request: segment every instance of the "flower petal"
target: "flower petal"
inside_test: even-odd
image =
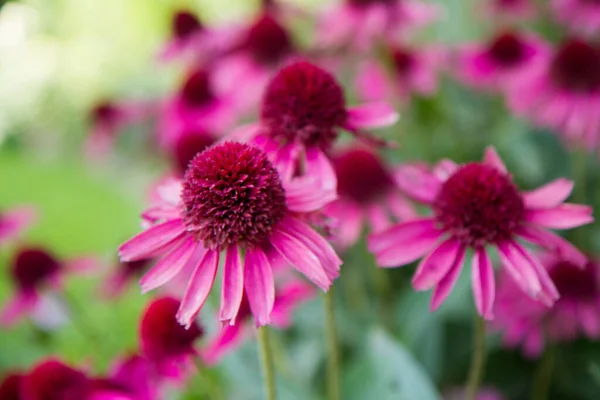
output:
[[[538,296],[542,289],[535,267],[531,262],[531,260],[527,258],[519,251],[517,249],[514,242],[510,243],[500,243],[498,246],[499,254],[503,265],[519,286],[531,297],[535,299]]]
[[[134,261],[149,258],[153,251],[168,244],[177,238],[186,231],[181,219],[175,219],[151,227],[145,231],[137,235],[119,247],[120,260],[125,262]]]
[[[368,249],[372,252],[376,252],[384,250],[397,244],[409,238],[419,236],[427,232],[436,231],[434,220],[430,218],[421,218],[401,223],[380,233],[375,233],[368,236]]]
[[[205,364],[210,365],[214,365],[218,364],[224,355],[238,348],[248,336],[245,332],[244,324],[238,324],[234,325],[225,325],[210,342],[200,350],[200,356]]]
[[[319,210],[331,202],[337,199],[337,194],[335,189],[327,190],[323,189],[318,181],[312,177],[301,177],[292,180],[284,185],[286,196],[286,201],[288,209],[295,212],[307,213]]]
[[[345,125],[349,130],[363,129],[366,128],[380,128],[390,126],[396,123],[399,118],[399,114],[394,110],[392,106],[384,102],[374,102],[348,109],[348,116]]]
[[[434,230],[424,232],[419,235],[408,237],[401,241],[396,242],[395,244],[382,250],[376,251],[375,254],[377,264],[382,267],[399,267],[410,263],[422,257],[434,247],[444,233]]]
[[[275,294],[274,280],[271,266],[265,254],[258,246],[253,249],[250,249],[246,252],[244,266],[244,284],[245,290],[252,313],[258,326],[270,324],[270,316],[273,309]]]
[[[219,262],[219,252],[214,250],[208,250],[193,272],[184,295],[179,309],[176,315],[178,322],[186,327],[186,329],[190,327],[197,314],[203,306],[213,286]]]
[[[329,158],[316,146],[311,146],[306,149],[306,163],[305,167],[306,171],[306,175],[315,178],[320,184],[322,191],[327,193],[333,191],[334,193],[337,189],[337,176]]]
[[[561,237],[547,230],[531,225],[522,225],[519,229],[518,233],[522,238],[546,249],[552,252],[556,252],[561,256],[582,267],[587,263],[587,257],[573,245]]]
[[[540,225],[547,228],[560,229],[567,229],[576,227],[593,222],[592,208],[589,206],[577,204],[566,203],[553,208],[530,210],[526,212],[525,218],[529,223]]]
[[[412,279],[413,286],[417,291],[427,290],[437,285],[442,278],[446,275],[461,251],[462,247],[460,243],[455,238],[450,238],[443,242],[432,252],[420,262]]]
[[[219,317],[221,321],[230,325],[234,325],[242,299],[244,290],[244,272],[241,257],[237,246],[230,246],[227,250],[223,274],[223,278],[221,296]]]
[[[472,261],[472,279],[473,293],[478,313],[486,319],[489,320],[493,319],[493,310],[495,294],[495,284],[493,267],[485,248],[477,249]]]
[[[558,291],[554,283],[550,277],[547,271],[538,260],[538,259],[530,254],[527,249],[517,242],[514,242],[513,245],[534,267],[536,273],[541,284],[541,291],[538,296],[537,299],[550,308],[560,296]]]
[[[535,190],[523,193],[523,198],[526,209],[544,209],[553,208],[560,205],[568,198],[572,191],[574,186],[574,182],[563,178],[559,178]]]
[[[39,302],[39,297],[36,292],[32,291],[28,292],[19,292],[14,295],[14,297],[9,300],[0,314],[0,326],[8,327],[18,322],[20,319],[33,312]]]
[[[484,163],[497,169],[501,172],[506,174],[508,171],[504,163],[493,146],[489,146],[485,151],[484,158]]]
[[[439,308],[439,307],[446,299],[455,285],[462,269],[465,255],[465,248],[462,246],[453,264],[447,273],[439,282],[435,288],[433,294],[431,301],[430,309],[432,312]]]
[[[398,168],[394,175],[395,180],[398,185],[407,195],[420,202],[427,204],[433,203],[441,187],[442,182],[438,177],[431,173],[423,165],[405,165],[404,167]]]

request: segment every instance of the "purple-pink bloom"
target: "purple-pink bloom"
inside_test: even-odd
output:
[[[17,372],[9,372],[5,373],[0,384],[0,399],[5,400],[23,400],[23,397],[21,395],[21,385],[23,380],[24,374]]]
[[[383,267],[395,267],[405,265],[423,257],[412,279],[413,286],[418,290],[434,289],[431,310],[437,309],[448,296],[461,272],[467,249],[472,249],[472,282],[474,298],[478,313],[487,319],[493,319],[495,288],[494,272],[489,254],[491,247],[497,250],[503,266],[526,294],[550,307],[559,297],[557,289],[538,259],[523,245],[522,240],[549,250],[558,252],[582,266],[586,261],[585,256],[568,242],[547,229],[569,229],[592,222],[592,209],[588,206],[563,202],[572,192],[573,183],[565,179],[558,179],[534,191],[521,193],[515,185],[504,164],[494,149],[489,147],[483,161],[457,165],[447,159],[431,172],[420,166],[408,166],[396,177],[405,193],[431,207],[434,215],[401,223],[381,233],[370,235],[369,248],[375,255],[378,264]]]
[[[262,150],[247,144],[227,142],[206,149],[192,160],[181,183],[172,182],[162,192],[162,201],[155,204],[143,214],[150,227],[121,246],[119,251],[122,261],[133,261],[153,256],[159,258],[158,262],[140,281],[144,293],[168,283],[180,273],[190,273],[177,318],[182,325],[190,326],[206,300],[213,286],[222,252],[225,256],[221,297],[220,318],[224,323],[235,324],[243,294],[247,295],[251,310],[258,325],[270,324],[274,304],[275,290],[272,267],[277,253],[322,289],[327,290],[339,273],[341,261],[327,242],[303,220],[303,216],[319,210],[336,197],[334,191],[324,192],[311,179],[284,180]]]
[[[34,209],[30,207],[20,206],[22,207],[17,207],[0,212],[0,244],[2,244],[16,238],[26,229],[32,225],[36,218],[36,213]]]
[[[540,255],[540,260],[561,296],[551,308],[537,302],[524,295],[510,277],[503,273],[499,278],[498,299],[495,309],[496,318],[492,326],[503,333],[505,346],[513,348],[520,346],[527,357],[538,357],[542,352],[546,343],[557,343],[573,341],[582,336],[596,341],[600,336],[600,262],[589,258],[583,268],[561,255],[549,253]]]
[[[373,232],[379,232],[387,228],[396,222],[410,219],[417,216],[413,206],[405,198],[395,180],[395,168],[386,164],[384,160],[372,150],[364,146],[355,145],[338,151],[331,156],[337,179],[337,185],[338,199],[326,206],[324,213],[334,220],[333,243],[342,250],[346,250],[358,241],[365,225],[369,226]]]
[[[365,133],[362,129],[385,127],[394,124],[399,116],[387,103],[377,102],[351,108],[347,108],[343,88],[330,73],[306,61],[299,61],[282,68],[267,86],[262,100],[259,123],[246,126],[234,132],[232,136],[248,140],[265,150],[274,164],[286,179],[299,174],[319,179],[326,189],[334,189],[336,184],[335,173],[327,156],[337,139],[342,129],[365,141],[379,143],[383,142]],[[299,165],[304,167],[303,171],[298,170]]]
[[[556,19],[560,22],[569,27],[572,31],[591,36],[600,32],[600,2],[593,0],[552,0],[550,5]]]
[[[585,146],[594,152],[598,144],[600,129],[600,49],[596,44],[577,38],[568,38],[559,46],[548,60],[533,71],[515,82],[508,92],[509,107],[518,115],[529,119],[543,127],[554,129],[563,135],[568,142]]]

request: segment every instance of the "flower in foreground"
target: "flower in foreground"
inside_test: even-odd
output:
[[[558,252],[582,266],[586,259],[576,247],[547,229],[567,229],[593,222],[591,207],[563,202],[572,192],[573,182],[560,178],[532,192],[519,192],[501,159],[493,148],[487,148],[484,161],[457,165],[447,159],[431,173],[419,167],[407,168],[397,177],[404,191],[432,208],[433,216],[401,223],[382,233],[370,235],[369,248],[375,255],[378,264],[383,267],[393,267],[405,265],[425,256],[418,266],[412,280],[413,286],[418,290],[434,289],[431,306],[432,310],[437,309],[448,296],[461,272],[467,249],[472,249],[472,286],[477,311],[486,319],[492,319],[495,294],[495,279],[489,252],[491,248],[497,249],[503,266],[520,288],[531,297],[549,306],[559,298],[559,292],[536,256],[523,245],[522,240],[549,250]]]
[[[275,296],[272,266],[274,254],[278,254],[322,289],[327,290],[337,276],[341,262],[329,244],[302,219],[302,214],[315,212],[336,197],[334,192],[321,192],[310,180],[298,179],[291,181],[283,180],[262,150],[247,144],[227,142],[206,149],[192,160],[180,185],[172,185],[163,194],[165,202],[147,211],[143,217],[156,223],[121,246],[119,251],[122,261],[133,261],[155,255],[161,259],[141,280],[142,291],[146,292],[168,283],[181,271],[192,271],[177,316],[178,322],[189,327],[203,305],[213,286],[222,252],[224,253],[223,280],[221,295],[220,318],[224,323],[234,324],[245,291],[257,325],[269,324]]]
[[[559,255],[549,253],[540,255],[543,265],[557,289],[560,297],[551,309],[523,295],[513,281],[503,274],[499,277],[498,298],[495,310],[496,318],[493,324],[504,335],[504,343],[511,348],[520,346],[527,357],[538,357],[542,352],[546,343],[556,343],[573,341],[582,336],[594,341],[600,338],[600,262],[589,258],[584,267],[574,265],[572,261]]]
[[[7,400],[22,400],[23,398],[20,393],[20,390],[24,374],[16,372],[11,373],[5,373],[5,374],[0,383],[0,399]]]
[[[264,149],[286,180],[295,175],[307,175],[320,180],[327,189],[335,188],[335,173],[327,156],[338,137],[341,130],[345,130],[366,141],[380,143],[381,141],[366,134],[362,129],[390,126],[398,120],[398,114],[386,103],[374,103],[347,109],[343,88],[330,73],[306,61],[299,61],[282,68],[267,86],[261,105],[260,122],[240,129],[231,135],[249,140]],[[305,171],[297,171],[298,165],[303,165]]]
[[[33,223],[36,217],[35,210],[29,207],[15,207],[15,208],[4,210],[0,212],[0,245],[19,236],[19,235]]]
[[[566,25],[575,31],[584,34],[593,35],[600,32],[600,2],[593,0],[551,0],[551,7],[557,20]]]
[[[394,175],[395,169],[388,165],[372,150],[364,146],[355,145],[334,153],[332,160],[336,172],[338,199],[326,206],[324,213],[334,219],[335,230],[332,241],[343,250],[347,249],[355,244],[359,239],[365,224],[368,224],[373,232],[379,232],[391,226],[394,222],[406,220],[417,216],[415,210],[402,194],[402,192],[396,183]]]

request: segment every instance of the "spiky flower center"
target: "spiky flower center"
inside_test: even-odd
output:
[[[175,38],[182,40],[184,40],[190,37],[197,32],[202,31],[202,26],[200,22],[196,16],[192,12],[182,10],[175,13],[173,17],[172,24],[172,33]]]
[[[480,247],[489,244],[494,244],[511,239],[522,220],[524,212],[524,204],[521,196],[509,176],[491,166],[480,163],[471,163],[463,166],[451,176],[442,186],[434,202],[433,207],[436,219],[441,228],[466,245],[473,247]]]
[[[600,90],[600,49],[599,49],[584,41],[579,39],[570,39],[561,46],[555,55],[551,65],[550,74],[555,83],[562,88],[574,92],[590,93]]]
[[[250,28],[242,45],[242,48],[246,49],[254,59],[256,61],[262,64],[271,65],[277,65],[288,55],[292,53],[294,47],[290,36],[286,29],[274,18],[269,13],[264,13]]]
[[[345,152],[334,158],[333,162],[335,168],[338,181],[337,189],[340,197],[345,197],[362,204],[368,203],[379,198],[384,195],[394,186],[392,176],[378,156],[372,152],[364,149],[356,148]]]
[[[525,49],[525,45],[521,38],[514,33],[510,32],[506,32],[494,38],[488,48],[488,52],[491,57],[498,65],[509,68],[520,64],[524,59],[526,54]]]
[[[397,47],[393,47],[392,50],[392,60],[394,68],[399,75],[404,76],[408,75],[412,70],[414,66],[415,62],[415,58],[413,53],[410,49]]]
[[[52,276],[60,270],[60,264],[52,255],[41,249],[31,248],[20,251],[17,255],[13,263],[12,270],[12,275],[19,288],[26,290],[33,290],[40,287]]]
[[[198,154],[214,143],[216,139],[214,135],[200,130],[195,130],[191,131],[185,131],[176,143],[172,155],[175,166],[179,173],[184,174],[191,160]]]
[[[190,163],[184,177],[182,195],[184,207],[184,221],[190,231],[209,248],[225,248],[230,245],[243,244],[247,246],[254,246],[268,239],[274,225],[282,219],[286,211],[285,193],[278,173],[262,151],[249,145],[235,142],[227,142],[209,148],[196,156]]]
[[[189,75],[182,88],[181,95],[184,103],[190,107],[201,107],[212,101],[215,97],[211,86],[210,77],[207,71],[203,69],[199,69],[194,71]]]
[[[343,90],[333,76],[324,70],[310,63],[302,61],[290,65],[280,70],[267,86],[262,102],[261,115],[261,121],[268,131],[271,137],[282,144],[293,142],[300,142],[307,146],[317,145],[323,148],[328,148],[338,136],[337,129],[347,120],[347,115]]]
[[[598,298],[600,288],[598,282],[598,265],[589,261],[583,269],[576,265],[568,261],[560,261],[550,267],[549,274],[557,289],[562,299],[575,300],[593,300]]]

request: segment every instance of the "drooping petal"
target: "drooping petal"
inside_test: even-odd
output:
[[[212,288],[215,278],[219,261],[219,252],[215,250],[208,250],[202,259],[198,264],[191,277],[187,288],[176,316],[179,323],[189,328],[198,313],[204,304]]]
[[[405,165],[397,170],[394,175],[395,180],[399,187],[409,196],[416,200],[425,204],[431,204],[435,199],[441,187],[442,181],[433,174],[426,170],[425,166],[417,165]]]
[[[297,279],[287,283],[278,288],[278,289],[271,317],[273,325],[279,328],[285,328],[290,326],[291,322],[292,314],[300,304],[316,296],[316,289],[305,281]]]
[[[377,264],[382,267],[399,267],[410,263],[422,257],[434,247],[442,237],[443,233],[435,230],[431,230],[415,236],[409,237],[395,243],[391,246],[374,252]]]
[[[284,187],[286,192],[286,203],[289,210],[295,212],[307,213],[319,210],[337,198],[336,190],[324,190],[320,185],[318,181],[312,177],[303,177],[293,179],[288,184],[284,183]]]
[[[306,156],[305,175],[316,178],[319,183],[320,181],[321,190],[326,193],[332,192],[337,190],[337,176],[329,158],[321,151],[321,149],[315,146],[311,146],[306,149]]]
[[[531,260],[527,258],[519,251],[515,247],[514,243],[500,243],[498,246],[499,254],[503,265],[516,282],[521,288],[523,290],[533,298],[538,296],[542,289],[535,267],[531,262]]]
[[[119,249],[120,260],[125,262],[134,261],[148,258],[155,249],[162,247],[177,239],[182,234],[186,231],[181,219],[172,220],[153,226],[124,243]]]
[[[271,266],[264,252],[259,247],[247,250],[245,257],[244,268],[244,284],[245,290],[252,313],[258,326],[270,324],[270,316],[274,305],[275,293],[274,280]]]
[[[526,212],[525,218],[529,223],[540,225],[547,228],[558,229],[567,229],[576,227],[593,222],[592,208],[589,206],[577,204],[565,203],[553,208],[530,210]]]
[[[437,285],[442,278],[446,276],[462,249],[460,242],[453,238],[449,238],[443,242],[432,252],[420,262],[412,279],[413,287],[417,290],[427,290]]]
[[[463,246],[459,252],[452,266],[444,277],[439,282],[435,288],[433,294],[431,301],[430,309],[432,312],[439,308],[439,307],[446,299],[455,285],[457,281],[463,266],[465,255],[465,247]]]
[[[539,294],[537,299],[550,308],[560,296],[558,291],[548,272],[537,259],[536,257],[532,256],[526,248],[517,242],[514,242],[513,245],[517,251],[519,251],[523,257],[525,257],[534,268],[541,285],[541,291]]]
[[[227,250],[223,273],[223,277],[219,317],[222,322],[233,325],[237,316],[243,295],[244,287],[244,271],[240,253],[237,246],[230,246]]]
[[[378,128],[390,126],[396,123],[399,119],[399,115],[388,103],[382,102],[376,102],[354,107],[348,110],[348,115],[345,127],[351,131],[359,129]]]
[[[33,312],[39,301],[39,297],[35,291],[28,291],[26,292],[19,292],[15,294],[13,298],[9,299],[7,303],[4,307],[0,315],[0,326],[8,327],[18,322],[20,319]]]
[[[434,219],[428,218],[422,218],[413,220],[399,224],[383,232],[369,235],[368,240],[368,249],[372,252],[377,252],[386,249],[412,237],[417,237],[432,231],[436,231]]]
[[[523,198],[526,209],[547,209],[556,207],[563,203],[568,198],[572,191],[574,186],[574,182],[563,178],[559,178],[533,191],[523,193]]]
[[[200,356],[205,364],[210,365],[214,365],[219,363],[223,356],[239,347],[248,336],[243,324],[238,324],[234,325],[225,325],[210,342],[200,350]]]
[[[479,314],[488,320],[493,319],[493,310],[495,295],[495,284],[493,267],[485,248],[478,248],[472,260],[472,280],[473,292],[476,306]]]
[[[484,159],[484,163],[493,167],[497,169],[501,172],[506,174],[508,171],[504,163],[492,145],[485,150]]]
[[[531,225],[524,225],[519,228],[517,233],[524,239],[548,250],[557,253],[566,259],[582,267],[587,263],[587,258],[583,253],[570,243],[561,237],[547,230]]]
[[[142,293],[146,293],[163,285],[175,277],[188,261],[196,249],[203,255],[206,250],[200,245],[195,242],[193,237],[189,236],[186,240],[164,257],[141,278],[140,282]]]

